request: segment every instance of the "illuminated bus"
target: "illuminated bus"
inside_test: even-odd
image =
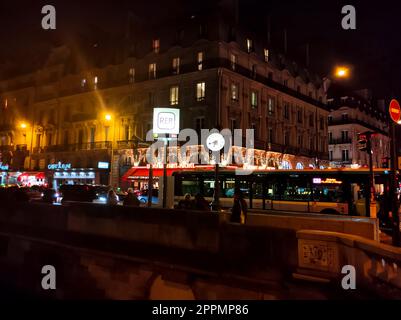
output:
[[[366,206],[366,198],[369,194],[368,190],[369,182],[369,169],[363,169],[291,170],[277,170],[267,171],[259,170],[250,175],[236,175],[234,170],[221,169],[219,174],[220,192],[220,201],[223,208],[232,208],[234,189],[239,188],[251,209],[286,211],[313,213],[355,215],[363,216],[367,215]],[[174,203],[178,203],[186,194],[196,195],[201,194],[208,200],[212,201],[214,192],[215,180],[215,174],[213,170],[199,172],[195,170],[191,171],[177,171],[172,174],[174,182]],[[376,195],[383,194],[388,186],[389,172],[384,169],[374,169]]]

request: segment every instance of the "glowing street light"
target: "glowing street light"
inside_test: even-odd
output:
[[[105,117],[106,122],[107,121],[111,121],[112,119],[112,118],[111,114],[106,114]]]
[[[27,128],[27,124],[25,122],[21,122],[19,126],[21,129],[26,129]]]
[[[335,71],[335,76],[338,78],[347,78],[349,75],[349,69],[346,67],[337,67]]]

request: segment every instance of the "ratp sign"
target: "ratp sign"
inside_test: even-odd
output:
[[[153,134],[179,134],[179,122],[180,110],[171,108],[154,108],[153,119]]]

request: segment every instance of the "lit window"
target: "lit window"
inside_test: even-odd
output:
[[[97,90],[98,86],[98,78],[96,75],[94,78],[94,89]]]
[[[170,88],[170,105],[178,105],[179,101],[179,88],[178,86],[174,86]]]
[[[198,52],[197,56],[198,68],[199,71],[203,70],[203,66],[204,54],[203,52]]]
[[[248,53],[249,53],[253,51],[253,43],[252,39],[247,38],[249,39],[246,40],[246,44]]]
[[[129,83],[134,83],[135,81],[135,68],[130,68],[129,71]]]
[[[179,74],[180,72],[180,58],[178,57],[176,58],[174,58],[173,61],[173,74]]]
[[[196,86],[196,97],[197,101],[201,101],[205,100],[205,82],[198,82]]]
[[[237,56],[233,54],[231,54],[230,60],[231,64],[231,68],[232,70],[236,70],[237,60]]]
[[[264,49],[264,58],[265,62],[269,62],[269,50],[268,49]]]
[[[274,98],[270,97],[268,99],[268,115],[273,115],[275,111],[275,103]]]
[[[86,87],[87,81],[85,78],[81,80],[81,87],[84,88]]]
[[[346,162],[349,161],[349,150],[342,150],[342,161]]]
[[[231,86],[231,100],[233,101],[237,101],[239,100],[238,96],[239,98],[238,91],[238,85],[234,83]]]
[[[152,48],[154,53],[159,53],[160,49],[160,39],[154,39],[152,43]]]
[[[155,79],[156,77],[156,63],[151,63],[153,64],[149,64],[149,79]]]
[[[256,91],[252,91],[251,94],[251,105],[252,109],[256,109],[258,106],[258,93]]]

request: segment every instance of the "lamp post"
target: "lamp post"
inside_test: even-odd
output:
[[[106,145],[108,141],[108,137],[110,126],[110,124],[113,118],[111,114],[107,113],[104,117],[105,123],[105,135]],[[113,140],[112,138],[111,145],[111,151],[110,166],[109,185],[113,188],[112,182],[113,168]]]

